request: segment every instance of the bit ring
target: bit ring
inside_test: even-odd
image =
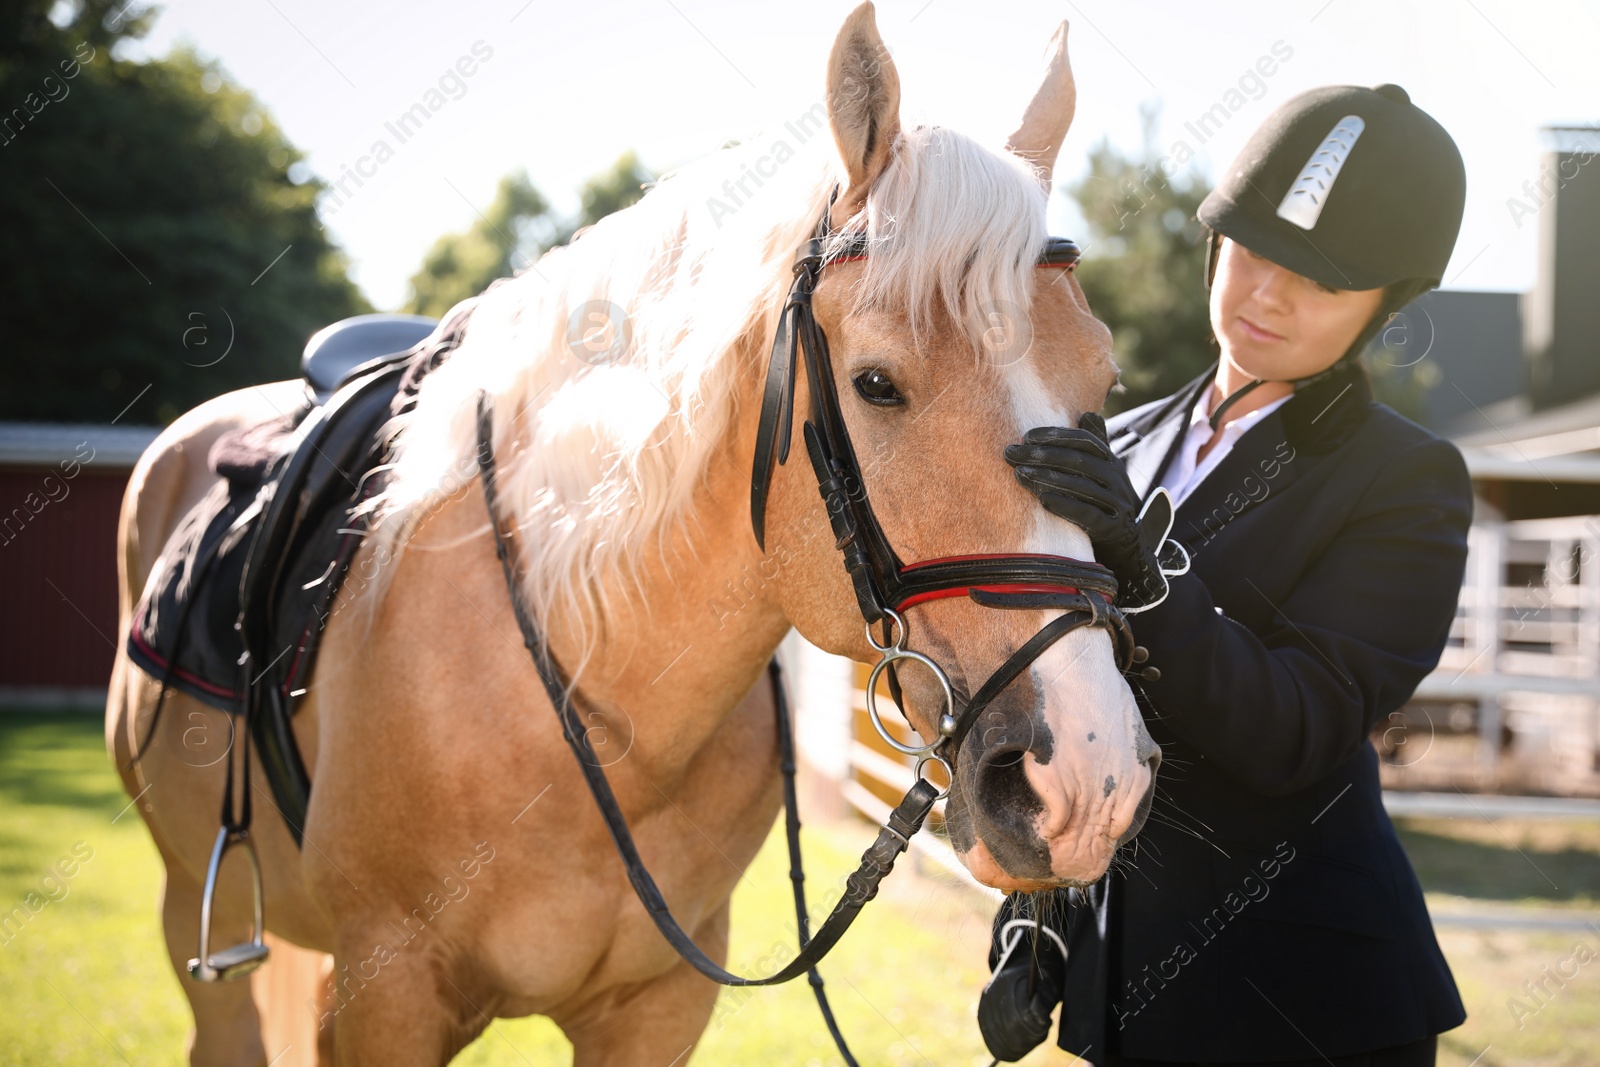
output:
[[[882,659],[873,668],[866,685],[866,703],[869,719],[881,738],[895,750],[907,755],[925,756],[947,740],[948,734],[943,727],[955,724],[953,691],[948,678],[938,664],[923,654],[896,646],[886,651]],[[944,710],[937,720],[940,732],[931,743],[919,746],[908,745],[898,740],[888,731],[881,718],[877,705],[876,682],[887,666],[900,660],[912,660],[929,668],[940,683],[944,701]]]

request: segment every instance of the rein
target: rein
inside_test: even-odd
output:
[[[518,627],[561,725],[563,737],[571,749],[620,856],[636,894],[664,938],[679,955],[703,975],[725,986],[764,986],[781,984],[806,973],[831,1036],[847,1064],[857,1067],[832,1014],[817,965],[849,927],[924,822],[940,792],[930,783],[920,778],[897,807],[846,883],[846,891],[813,938],[809,935],[795,778],[796,769],[791,719],[777,659],[769,663],[769,677],[773,685],[786,813],[786,826],[799,944],[799,954],[776,974],[755,979],[732,974],[705,954],[677,921],[643,861],[580,716],[569,695],[571,686],[526,607],[498,515],[495,459],[492,446],[493,414],[488,395],[479,393],[477,416],[477,454],[479,470],[496,546]]]
[[[816,230],[794,263],[794,281],[781,313],[765,384],[752,476],[751,517],[756,540],[764,549],[766,500],[774,465],[786,462],[792,433],[794,384],[799,360],[806,364],[810,413],[802,429],[819,487],[873,647],[881,654],[866,687],[869,716],[881,736],[900,752],[918,756],[914,783],[847,879],[845,892],[813,937],[809,932],[800,849],[792,723],[777,661],[768,665],[775,701],[799,949],[794,959],[770,977],[734,975],[705,954],[679,924],[645,865],[573,700],[570,684],[526,606],[499,513],[491,399],[480,391],[477,402],[477,461],[495,544],[518,627],[571,749],[643,906],[668,944],[701,974],[725,986],[771,986],[807,974],[827,1026],[846,1064],[857,1066],[834,1019],[816,966],[846,932],[925,822],[936,801],[946,794],[921,774],[928,761],[943,765],[953,785],[957,749],[983,709],[1060,637],[1083,626],[1103,628],[1111,634],[1123,672],[1144,659],[1115,600],[1117,584],[1110,570],[1098,563],[1045,554],[972,554],[905,563],[899,560],[871,509],[832,378],[826,336],[812,314],[811,297],[827,263],[866,258],[865,235],[857,235],[827,259],[823,256],[836,187]],[[958,716],[949,677],[933,659],[905,647],[908,629],[901,611],[930,600],[961,596],[992,609],[1065,609],[1012,654],[970,698]],[[934,671],[946,700],[933,743],[908,746],[886,731],[875,704],[877,677],[886,671],[893,696],[901,700],[894,665],[908,659]],[[1037,265],[1073,268],[1080,252],[1070,240],[1051,237]],[[885,629],[881,643],[872,629],[879,622]]]

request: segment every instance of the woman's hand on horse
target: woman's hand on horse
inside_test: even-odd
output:
[[[1082,416],[1079,427],[1036,427],[1026,432],[1022,443],[1007,446],[1003,454],[1023,486],[1038,495],[1046,510],[1080,527],[1090,538],[1097,558],[1115,573],[1120,588],[1128,591],[1166,584],[1160,578],[1156,555],[1141,536],[1138,520],[1142,502],[1129,480],[1122,460],[1110,450],[1103,418],[1092,411]]]

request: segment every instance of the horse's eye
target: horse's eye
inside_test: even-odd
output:
[[[873,404],[883,406],[891,406],[903,404],[904,400],[889,377],[880,370],[874,369],[858,374],[854,379],[855,388],[862,398]]]

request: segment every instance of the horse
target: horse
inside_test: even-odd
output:
[[[877,657],[815,484],[799,462],[774,466],[760,545],[747,520],[762,378],[796,253],[822,216],[834,231],[863,233],[871,254],[828,265],[811,305],[831,344],[833,382],[885,535],[906,560],[1003,552],[1093,558],[1086,534],[1040,509],[1001,462],[1001,447],[1035,424],[1069,425],[1102,405],[1117,376],[1107,331],[1069,270],[1038,265],[1052,170],[1076,106],[1064,22],[1053,37],[1041,84],[1003,149],[941,127],[901,125],[899,77],[866,3],[844,20],[827,62],[825,99],[775,137],[735,144],[666,176],[640,199],[476,297],[461,346],[421,381],[413,406],[387,427],[391,458],[369,512],[373,523],[326,626],[318,667],[292,725],[315,784],[299,847],[258,785],[256,826],[272,960],[243,981],[198,983],[187,974],[224,772],[195,742],[230,743],[232,720],[175,691],[152,723],[160,685],[119,654],[108,701],[107,747],[167,870],[161,907],[168,953],[193,1012],[192,1064],[445,1063],[497,1017],[545,1014],[566,1033],[577,1065],[661,1063],[698,1042],[719,990],[677,956],[635,897],[519,634],[494,541],[503,529],[520,595],[579,694],[639,851],[684,928],[715,961],[727,956],[730,894],[780,810],[779,747],[766,665],[791,626],[824,650],[868,663]],[[1106,630],[1086,626],[1062,636],[991,703],[961,749],[946,811],[952,843],[976,879],[1009,892],[1096,880],[1143,820],[1158,760]],[[225,394],[177,418],[138,461],[118,530],[123,632],[175,527],[218,482],[205,457],[219,436],[289,409],[299,382]],[[905,636],[967,696],[1059,609],[989,610],[967,597],[941,597],[907,611]],[[908,667],[902,679],[907,719],[922,737],[936,737],[943,696],[932,673]],[[222,870],[213,920],[218,930],[250,926],[251,889],[238,863]],[[491,400],[499,511],[492,526],[475,461],[478,403]]]

